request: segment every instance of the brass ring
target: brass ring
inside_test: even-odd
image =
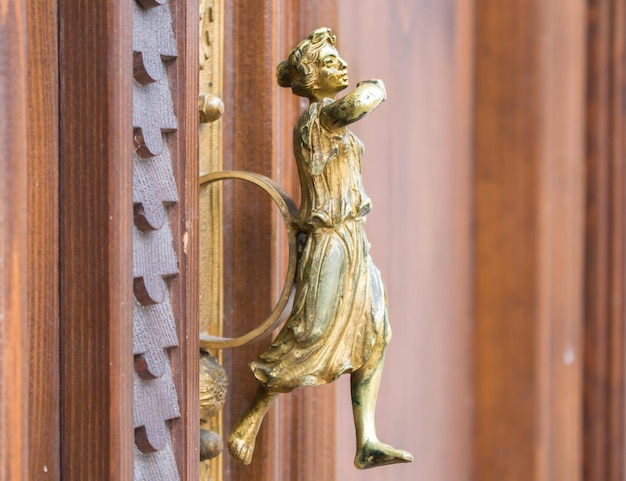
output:
[[[294,202],[284,190],[270,179],[259,174],[240,171],[220,171],[207,174],[200,177],[200,183],[205,184],[228,179],[239,179],[256,185],[269,195],[280,211],[287,230],[289,250],[289,258],[285,282],[279,298],[274,308],[267,319],[254,329],[239,337],[230,338],[200,334],[200,348],[227,348],[238,347],[258,340],[272,332],[282,320],[281,315],[287,306],[295,288],[294,283],[297,261],[297,240],[298,232],[292,222],[298,210]]]

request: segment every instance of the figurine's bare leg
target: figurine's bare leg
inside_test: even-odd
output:
[[[390,464],[411,462],[413,458],[409,452],[395,448],[378,440],[375,424],[375,411],[378,392],[383,366],[386,347],[386,345],[376,346],[369,359],[365,365],[351,375],[351,388],[353,412],[355,424],[357,441],[357,451],[354,462],[356,468],[363,469]]]
[[[231,432],[228,442],[228,447],[232,456],[244,464],[250,464],[252,459],[255,446],[255,441],[263,420],[266,414],[274,401],[278,397],[278,393],[270,392],[264,386],[259,386],[253,404],[240,420],[235,424]]]

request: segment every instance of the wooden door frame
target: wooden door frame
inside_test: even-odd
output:
[[[26,451],[28,434],[27,413],[26,407],[28,396],[27,327],[27,246],[24,241],[27,231],[27,143],[27,41],[26,6],[24,1],[8,1],[0,5],[0,91],[4,100],[0,103],[0,115],[7,120],[0,132],[0,171],[2,175],[0,182],[0,277],[0,342],[2,349],[0,356],[0,480],[26,479],[27,471]]]
[[[3,85],[24,86],[30,78],[30,90],[21,87],[6,105],[14,122],[3,138],[3,172],[15,182],[3,194],[2,216],[10,216],[16,224],[3,232],[2,246],[11,246],[11,257],[20,264],[2,283],[11,289],[5,298],[18,319],[1,338],[15,347],[3,356],[3,383],[12,379],[10,391],[3,391],[3,433],[9,433],[12,441],[1,446],[12,477],[25,479],[41,470],[56,479],[132,479],[133,467],[132,306],[132,140],[129,136],[132,119],[131,7],[97,1],[78,7],[68,0],[39,2],[11,1],[2,21],[16,28],[8,29],[2,60],[12,69],[2,72]],[[178,66],[170,76],[180,134],[172,142],[180,200],[177,211],[170,216],[179,263],[180,276],[170,282],[180,344],[171,354],[183,420],[173,422],[174,447],[182,479],[197,478],[197,359],[197,213],[196,209],[197,181],[197,12],[182,2],[170,1],[178,47]],[[273,72],[275,63],[300,36],[317,26],[318,17],[304,2],[295,9],[275,0],[264,3],[270,22],[256,23],[256,5],[244,2],[232,6],[231,17],[241,23],[233,42],[242,46],[249,40],[245,25],[262,30],[257,59]],[[291,471],[306,465],[309,447],[323,437],[325,458],[332,461],[334,426],[330,421],[323,431],[303,427],[313,418],[307,406],[322,399],[304,394],[281,409],[281,425],[267,445],[270,450],[297,437],[294,424],[309,433],[289,465]],[[26,332],[32,327],[31,350],[37,354],[31,363],[39,381],[32,380],[31,415],[43,413],[41,425],[32,422],[24,408],[28,380]],[[28,267],[38,259],[43,263],[31,273],[32,295],[45,290],[47,309],[35,309],[28,318],[26,288]],[[31,173],[42,167],[34,161],[44,159],[50,175],[45,193],[27,184],[28,176],[23,158],[29,154]],[[277,143],[289,144],[291,124],[285,133],[271,135],[270,173],[277,173]],[[271,235],[258,245],[267,252],[277,250],[273,224],[265,224]],[[280,24],[290,44],[279,54],[273,28]],[[332,462],[307,467],[311,477],[322,467],[331,478]],[[274,95],[271,116],[275,125],[280,124],[278,101]],[[331,415],[335,406],[332,395],[318,405]],[[31,207],[37,206],[37,219],[26,214],[27,192],[31,194]],[[28,253],[24,242],[29,221],[33,242]],[[289,11],[289,26],[279,19],[280,8]],[[267,117],[266,105],[254,107],[255,115]],[[251,171],[268,171],[259,162],[249,165]],[[271,75],[263,81],[277,91]],[[283,153],[292,166],[290,145]],[[265,147],[267,138],[263,132],[257,141]],[[248,79],[239,81],[239,87],[252,85]],[[44,285],[59,277],[54,289]],[[292,117],[298,107],[291,101]],[[46,124],[44,112],[54,119]],[[245,63],[243,53],[235,62]],[[22,62],[29,56],[30,68]]]
[[[287,89],[279,89],[275,79],[275,69],[295,45],[314,29],[324,25],[337,30],[338,11],[337,0],[308,1],[270,0],[242,0],[225,3],[224,72],[224,169],[253,171],[276,179],[295,199],[299,199],[299,184],[293,158],[292,130],[301,112],[300,101]],[[326,389],[299,389],[281,398],[266,417],[258,437],[252,464],[245,467],[224,453],[224,479],[228,481],[265,481],[269,479],[333,480],[335,476],[335,402],[334,385]],[[285,263],[286,242],[281,237],[282,221],[271,217],[269,204],[252,202],[236,187],[225,197],[226,223],[224,268],[226,278],[235,281],[225,286],[224,319],[224,335],[229,336],[252,328],[269,312],[281,282],[281,263]],[[258,384],[249,371],[248,363],[267,347],[269,339],[252,345],[224,352],[224,366],[229,376],[230,394],[223,412],[225,433],[251,403]],[[245,293],[237,298],[235,290]]]

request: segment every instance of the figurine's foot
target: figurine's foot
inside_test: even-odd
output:
[[[413,456],[407,451],[395,448],[379,441],[367,441],[357,452],[354,462],[355,466],[359,469],[366,469],[379,466],[400,463],[407,463],[413,461]]]
[[[254,443],[251,445],[244,440],[243,439],[234,437],[231,435],[228,442],[228,448],[231,455],[233,457],[242,463],[248,465],[251,463],[254,450]]]
[[[254,452],[256,436],[258,432],[258,427],[253,423],[246,423],[242,420],[234,427],[231,433],[227,444],[230,454],[236,459],[247,466],[252,462],[252,457]]]

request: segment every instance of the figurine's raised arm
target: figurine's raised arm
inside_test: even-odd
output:
[[[352,92],[324,107],[321,112],[321,120],[326,128],[333,130],[346,126],[362,118],[376,108],[386,97],[386,91],[382,80],[375,79],[360,82]]]

